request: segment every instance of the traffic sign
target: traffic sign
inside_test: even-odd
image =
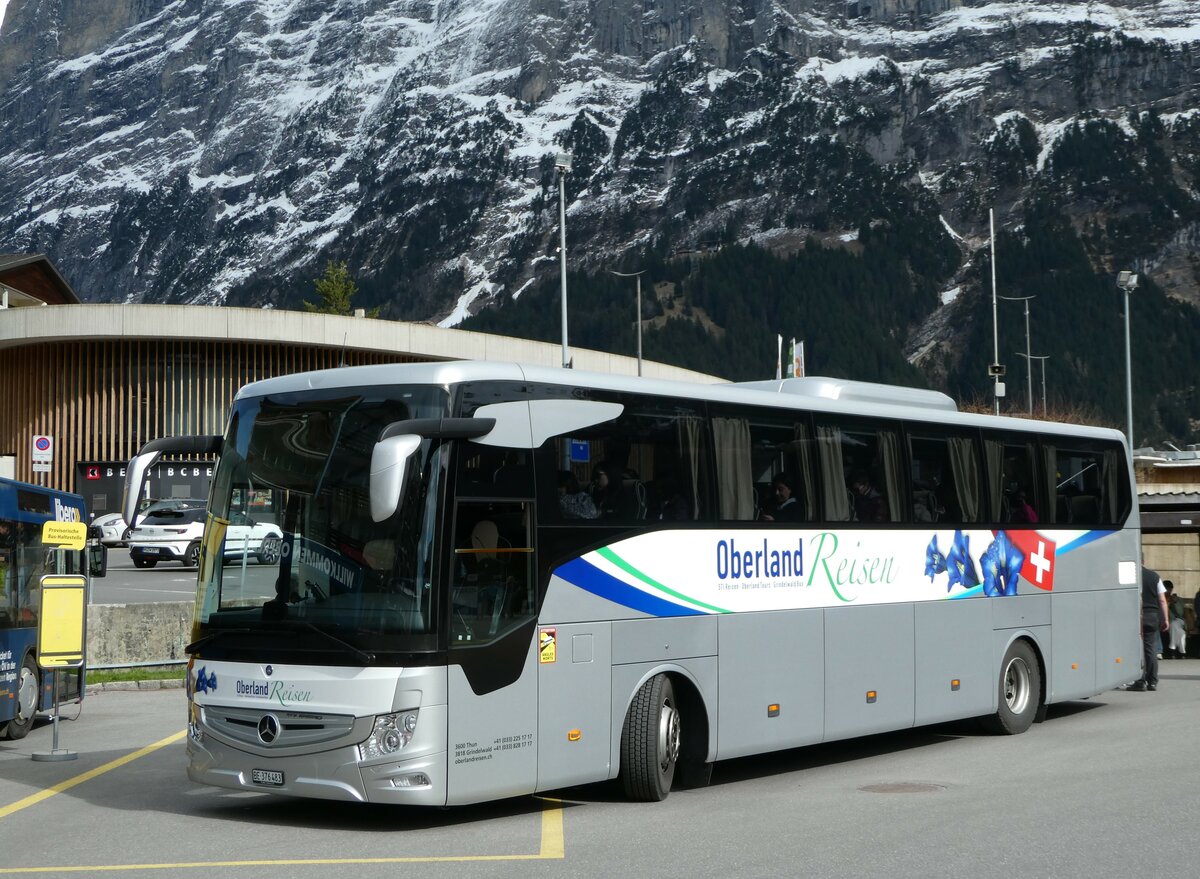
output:
[[[34,435],[32,439],[32,461],[36,464],[40,463],[49,464],[53,462],[54,448],[54,440],[52,436],[44,435]]]

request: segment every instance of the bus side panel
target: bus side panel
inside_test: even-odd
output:
[[[805,610],[721,615],[720,621],[718,760],[821,742],[824,726],[824,633],[823,610]],[[769,716],[769,705],[779,705],[777,716]]]
[[[1111,689],[1137,678],[1141,672],[1142,646],[1140,626],[1140,590],[1126,587],[1096,593],[1096,691]]]
[[[906,604],[830,608],[825,611],[825,725],[824,740],[828,741],[910,727],[914,721],[914,605]]]
[[[621,735],[631,702],[640,686],[658,673],[669,673],[687,678],[697,689],[706,709],[709,736],[708,761],[715,759],[717,721],[718,689],[717,657],[711,656],[668,662],[642,662],[624,665],[614,665],[612,675],[611,736],[610,779],[619,775]],[[683,737],[689,734],[685,726]]]
[[[1095,592],[1071,592],[1052,595],[1053,628],[1053,658],[1048,664],[1050,669],[1047,702],[1054,702],[1090,696],[1096,693],[1097,616]]]
[[[992,610],[988,605],[992,599],[975,598],[951,601],[915,604],[916,659],[915,725],[922,725],[987,714],[994,709],[996,679],[991,653]]]
[[[12,719],[16,713],[16,693],[23,660],[34,651],[37,631],[33,628],[0,630],[0,725]],[[52,690],[38,695],[44,704],[47,694],[52,695]],[[43,675],[48,681],[49,675]]]
[[[452,664],[448,669],[447,766],[448,805],[458,805],[533,793],[537,772],[537,637],[531,639],[526,661],[519,678],[512,684],[481,696],[475,694],[461,666]]]
[[[997,631],[1013,629],[1046,626],[1051,625],[1051,597],[1049,593],[1010,596],[988,599],[985,603],[991,608],[993,628]]]
[[[538,765],[537,790],[545,790],[609,778],[611,681],[611,623],[593,623],[541,628],[542,632],[554,632],[554,652],[539,656],[538,681]],[[579,731],[575,741],[571,741],[573,731]]]

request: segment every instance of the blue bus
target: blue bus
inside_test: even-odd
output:
[[[88,569],[86,553],[42,545],[43,524],[48,521],[86,521],[82,496],[0,478],[0,738],[21,739],[29,732],[37,712],[51,708],[54,697],[52,675],[42,675],[36,656],[41,577],[48,574],[84,574]],[[60,699],[82,698],[83,668],[59,675]],[[97,564],[92,566],[91,574],[103,575],[104,551],[98,549]]]

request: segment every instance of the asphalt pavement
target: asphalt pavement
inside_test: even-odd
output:
[[[843,877],[1064,877],[1195,876],[1198,856],[1191,842],[1196,800],[1192,760],[1200,714],[1200,660],[1165,661],[1157,693],[1109,692],[1090,700],[1051,706],[1047,721],[1016,737],[985,735],[972,723],[948,724],[718,763],[710,787],[673,792],[662,804],[629,804],[611,783],[463,808],[422,810],[287,799],[265,794],[223,791],[192,784],[184,774],[184,693],[180,690],[96,693],[63,713],[78,720],[61,724],[60,744],[79,753],[78,761],[34,763],[31,754],[51,747],[52,726],[42,723],[20,742],[0,742],[0,876],[300,877],[361,879],[362,875],[483,876]]]
[[[193,567],[186,567],[177,562],[161,562],[153,568],[135,568],[127,548],[109,548],[107,575],[103,578],[93,578],[92,583],[90,604],[124,604],[158,602],[193,601],[196,593],[197,570]]]

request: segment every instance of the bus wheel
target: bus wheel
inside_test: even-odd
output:
[[[621,738],[621,776],[626,796],[635,801],[661,801],[669,794],[674,777],[682,742],[681,717],[669,676],[660,673],[644,684],[633,698],[625,721]]]
[[[985,726],[994,733],[1012,735],[1025,732],[1032,724],[1039,709],[1041,692],[1041,672],[1035,653],[1027,641],[1018,640],[1009,647],[1001,666],[998,684],[998,706],[996,714],[985,719]]]
[[[199,542],[194,542],[187,547],[183,563],[186,567],[198,567],[200,555],[200,546]]]
[[[7,735],[11,739],[15,740],[24,738],[33,725],[38,703],[39,681],[37,668],[32,656],[26,655],[17,681],[15,715],[8,723]]]

